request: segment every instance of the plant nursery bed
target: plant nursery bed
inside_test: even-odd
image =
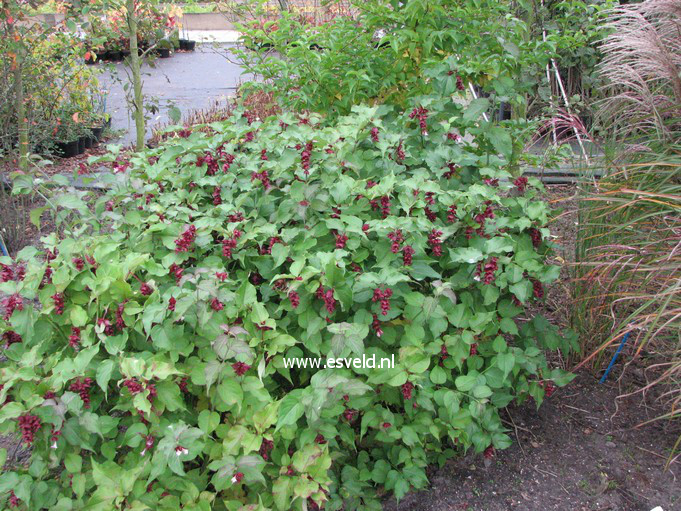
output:
[[[384,504],[384,511],[550,511],[649,511],[659,505],[664,511],[681,510],[681,461],[673,462],[665,473],[664,466],[679,433],[679,426],[661,421],[636,429],[636,425],[663,413],[662,409],[656,407],[652,397],[638,395],[625,399],[616,399],[630,385],[636,384],[637,372],[629,370],[621,381],[612,380],[601,385],[593,375],[583,372],[570,384],[558,391],[537,410],[532,402],[508,410],[505,421],[515,442],[511,447],[486,460],[479,454],[451,460],[441,468],[434,467],[430,475],[430,489],[410,493],[398,504],[392,499]]]

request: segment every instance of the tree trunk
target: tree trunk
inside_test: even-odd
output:
[[[142,86],[141,73],[141,60],[138,54],[137,35],[138,31],[134,0],[126,0],[130,45],[130,63],[133,86],[133,113],[135,121],[136,131],[136,150],[139,151],[144,148],[145,138],[145,130],[144,107]]]

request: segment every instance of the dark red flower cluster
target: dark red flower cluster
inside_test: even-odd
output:
[[[98,326],[104,327],[103,328],[104,335],[111,336],[114,334],[114,330],[113,326],[110,321],[106,318],[99,318],[97,321]]]
[[[124,381],[122,385],[126,387],[132,395],[140,394],[145,390],[143,385],[134,378],[131,378]]]
[[[72,257],[72,262],[75,266],[78,271],[82,271],[84,267],[85,262],[83,258],[79,257],[74,257],[73,259]]]
[[[556,385],[551,381],[546,381],[548,382],[541,382],[540,384],[544,389],[546,398],[550,398],[554,393],[557,389]]]
[[[401,387],[401,392],[405,400],[409,400],[412,398],[414,386],[410,381],[406,381]]]
[[[453,132],[448,132],[446,138],[447,136],[447,140],[453,141],[458,143],[462,141],[462,137],[458,134]]]
[[[259,453],[263,460],[268,461],[269,459],[269,455],[270,451],[274,448],[274,444],[273,440],[263,439],[261,445],[259,449]]]
[[[294,309],[298,307],[300,303],[300,298],[299,294],[295,291],[289,291],[288,296],[290,302],[292,307]]]
[[[383,219],[387,218],[391,213],[390,209],[391,205],[390,197],[386,195],[379,198],[370,200],[370,204],[373,210],[380,210],[382,215]]]
[[[315,296],[324,302],[327,311],[329,315],[335,313],[336,301],[334,297],[334,292],[333,288],[326,290],[320,283],[320,285],[316,292]]]
[[[176,244],[175,252],[179,253],[184,252],[189,252],[196,236],[196,227],[193,225],[189,225],[182,234],[179,239],[175,240],[175,246]]]
[[[446,166],[450,169],[443,174],[443,175],[446,179],[450,179],[455,176],[458,172],[460,167],[457,164],[450,162]]]
[[[254,139],[255,133],[252,131],[248,131],[250,132],[246,133],[244,141],[247,142],[245,143],[252,142]]]
[[[495,257],[491,257],[482,267],[482,271],[484,274],[483,279],[483,283],[487,285],[492,284],[495,280],[495,274],[498,268],[498,259]]]
[[[172,312],[175,311],[176,304],[176,300],[174,296],[173,298],[171,295],[171,297],[169,300],[167,309]]]
[[[532,279],[533,291],[534,298],[541,299],[544,297],[544,291],[543,286],[541,282],[535,279]]]
[[[235,158],[235,156],[231,154],[224,154],[225,162],[223,165],[223,171],[224,173],[228,172]]]
[[[464,91],[465,89],[465,87],[462,79],[461,76],[457,75],[456,82],[456,86],[459,91]]]
[[[358,410],[350,409],[349,408],[344,411],[343,415],[345,419],[349,422],[352,422],[356,418],[358,414]]]
[[[415,254],[415,250],[409,245],[405,245],[402,250],[403,256],[403,263],[405,266],[409,266],[412,264],[413,260],[413,255]]]
[[[127,299],[126,301],[119,303],[119,304],[116,310],[116,327],[120,330],[121,330],[125,327],[125,323],[123,318],[123,314],[125,306]]]
[[[457,206],[455,205],[451,205],[448,209],[447,220],[449,223],[453,223],[457,221],[457,215],[456,217],[457,210]]]
[[[383,330],[382,330],[380,321],[377,315],[378,314],[373,314],[373,319],[372,324],[371,326],[376,335],[376,336],[380,338],[383,334]]]
[[[75,350],[79,349],[80,345],[80,338],[81,332],[80,328],[76,327],[72,327],[71,335],[70,335],[68,339],[69,341],[69,345]]]
[[[5,321],[8,321],[14,312],[16,310],[23,311],[23,298],[17,293],[16,293],[2,299],[0,303],[5,309],[5,313],[4,317]]]
[[[233,250],[236,248],[238,240],[242,234],[241,230],[235,229],[232,234],[229,238],[225,238],[222,242],[222,255],[227,258],[231,258],[233,254]]]
[[[401,245],[405,239],[401,229],[397,229],[389,233],[388,237],[391,241],[391,253],[395,254],[399,253],[401,249]]]
[[[305,147],[301,153],[301,165],[307,176],[310,166],[310,160],[311,154],[313,147],[313,141],[308,141],[305,146]]]
[[[147,282],[143,282],[140,288],[140,291],[143,296],[148,296],[152,294],[153,292],[153,288]]]
[[[2,335],[2,338],[5,342],[5,347],[9,347],[13,344],[22,342],[22,336],[17,333],[11,330],[6,332]]]
[[[410,119],[418,118],[419,122],[419,126],[423,135],[427,135],[427,126],[426,119],[427,121],[428,110],[421,106],[420,106],[413,109],[409,116]]]
[[[35,437],[35,433],[41,428],[41,423],[40,418],[34,415],[26,414],[18,417],[18,422],[19,428],[21,432],[22,438],[25,443],[30,446],[33,442]]]
[[[404,143],[400,142],[396,150],[396,158],[399,162],[403,161],[406,157],[405,153],[403,149],[403,144]]]
[[[215,276],[220,282],[224,282],[227,280],[228,276],[227,272],[216,272]]]
[[[537,248],[541,245],[542,241],[542,235],[540,231],[538,229],[534,228],[530,228],[528,232],[531,238],[533,246]]]
[[[443,233],[439,230],[433,229],[429,234],[427,243],[431,248],[431,252],[433,256],[438,257],[442,256],[442,242],[440,238]]]
[[[266,149],[262,149],[261,152],[261,160],[264,161],[268,161],[267,151]]]
[[[263,245],[260,249],[260,254],[263,255],[271,255],[273,246],[278,243],[282,243],[283,245],[283,242],[280,238],[275,236],[276,237],[270,237],[270,238],[267,245]]]
[[[429,221],[434,222],[437,220],[437,216],[434,211],[433,211],[428,207],[430,206],[426,206],[424,210],[424,212]]]
[[[236,362],[231,365],[237,376],[242,376],[252,367],[242,362]]]
[[[107,212],[111,212],[114,210],[114,206],[115,204],[113,200],[110,200],[105,203],[105,209]]]
[[[495,218],[494,212],[491,206],[487,205],[485,210],[483,213],[479,213],[474,216],[474,220],[479,226],[476,231],[479,236],[485,236],[485,224],[487,219],[491,219]]]
[[[470,347],[469,357],[470,356],[476,356],[478,352],[478,347],[477,343],[473,343]]]
[[[241,472],[237,472],[234,476],[235,483],[239,483],[243,480],[244,476],[245,475]]]
[[[183,270],[180,266],[175,263],[172,263],[169,269],[169,274],[174,276],[176,281],[176,284],[180,284],[179,283],[182,277],[183,271]]]
[[[63,293],[56,293],[50,297],[53,299],[55,309],[55,313],[58,315],[62,315],[64,312],[64,308],[65,306]]]
[[[342,233],[336,233],[335,236],[335,247],[338,249],[344,249],[348,240],[348,236]]]
[[[21,502],[19,498],[15,495],[13,490],[10,490],[10,495],[8,499],[9,506],[15,508],[13,507],[18,507],[20,503]]]
[[[188,393],[188,377],[184,377],[179,380],[181,381],[177,382],[177,384],[180,389],[182,393]]]
[[[143,455],[154,447],[154,438],[152,435],[148,435],[146,436],[145,437],[145,444],[144,448],[141,452],[140,454]]]
[[[270,190],[271,185],[268,172],[265,168],[259,172],[252,172],[251,177],[251,181],[260,180],[265,190]]]
[[[524,176],[520,176],[513,181],[513,183],[516,187],[520,193],[524,193],[527,187],[528,183],[528,178]]]
[[[212,194],[213,201],[213,205],[218,206],[222,204],[221,191],[221,187],[219,186],[215,186],[213,191]]]
[[[91,378],[88,377],[83,379],[78,378],[69,386],[69,390],[72,392],[78,393],[82,400],[84,404],[84,408],[89,409],[90,407],[90,399],[89,390],[93,382]]]
[[[372,127],[370,131],[371,140],[375,143],[378,143],[379,141],[379,136],[378,138],[379,131],[377,127]]]
[[[217,299],[218,298],[214,298],[211,302],[211,308],[215,311],[220,311],[224,309],[224,304]]]
[[[375,288],[373,293],[372,302],[380,302],[381,314],[385,316],[390,310],[390,299],[393,294],[392,288],[386,288],[384,291],[379,288]]]
[[[0,282],[17,281],[23,281],[25,277],[26,267],[24,263],[16,263],[13,267],[8,265],[0,264]]]
[[[227,219],[229,223],[233,223],[240,222],[244,220],[244,216],[242,212],[237,212],[227,216]]]
[[[483,179],[483,182],[489,186],[496,187],[498,187],[499,181],[497,178],[487,178]]]
[[[483,454],[484,458],[489,459],[493,458],[495,454],[495,450],[493,446],[489,445],[485,450]]]

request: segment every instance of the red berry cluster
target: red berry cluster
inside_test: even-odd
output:
[[[528,183],[528,178],[524,176],[520,176],[513,181],[513,183],[516,187],[520,193],[524,193],[527,187]]]
[[[428,244],[431,248],[431,252],[433,256],[438,257],[442,256],[442,242],[440,238],[443,234],[441,230],[432,229],[428,236]]]
[[[490,445],[485,450],[483,454],[484,458],[489,459],[490,459],[495,456],[495,451],[494,447]]]
[[[55,313],[58,315],[62,315],[64,312],[64,308],[65,306],[63,293],[56,293],[50,297],[53,299],[55,309]]]
[[[348,240],[348,236],[342,233],[336,233],[335,236],[335,247],[338,249],[344,249]]]
[[[81,332],[80,328],[76,327],[72,327],[71,335],[70,335],[68,339],[69,341],[69,345],[75,350],[79,349],[80,343],[80,338]]]
[[[176,304],[176,300],[175,297],[171,297],[168,302],[168,308],[167,306],[168,311],[172,312],[175,311]]]
[[[16,310],[23,311],[23,298],[17,293],[6,297],[0,302],[5,309],[5,313],[4,317],[5,321],[8,321],[14,312]]]
[[[224,154],[225,162],[223,165],[223,172],[228,172],[235,158],[235,156],[231,154]]]
[[[379,131],[377,127],[372,127],[370,133],[371,138],[374,143],[378,143],[379,141],[379,136],[378,138]]]
[[[391,241],[391,252],[395,254],[399,253],[401,249],[401,245],[405,239],[401,229],[396,229],[398,230],[393,231],[388,234],[388,237]]]
[[[39,430],[41,426],[41,422],[39,418],[34,415],[26,414],[18,417],[18,422],[19,428],[21,432],[22,438],[25,443],[30,446],[33,442],[35,437],[35,433]]]
[[[458,134],[453,132],[448,132],[446,136],[447,140],[453,141],[458,143],[462,141],[462,137]]]
[[[189,252],[192,245],[196,236],[196,227],[193,225],[189,225],[182,234],[179,239],[175,240],[175,246],[176,244],[175,252],[179,253],[184,252]]]
[[[301,154],[301,165],[307,176],[310,166],[310,158],[313,147],[313,142],[309,140],[306,144],[304,149]]]
[[[544,291],[543,286],[541,282],[535,279],[532,279],[533,289],[533,293],[534,297],[538,299],[542,299],[544,296]]]
[[[376,335],[376,336],[380,338],[383,334],[383,330],[382,330],[380,321],[377,315],[378,314],[373,314],[373,319],[372,324],[371,326]]]
[[[372,302],[380,302],[381,314],[385,316],[390,310],[390,299],[393,294],[392,288],[386,288],[384,291],[379,288],[375,288],[373,293]]]
[[[233,250],[236,248],[238,240],[242,234],[241,230],[235,229],[230,237],[223,240],[222,243],[222,255],[227,258],[231,258],[233,254]]]
[[[329,315],[335,313],[336,301],[334,297],[334,292],[333,288],[326,290],[320,283],[320,285],[316,292],[315,296],[324,302],[327,311]]]
[[[469,357],[470,356],[476,356],[478,352],[478,347],[477,343],[473,343],[470,347]]]
[[[406,381],[401,387],[401,392],[405,400],[409,400],[412,398],[414,386],[410,381]]]
[[[266,149],[262,149],[261,152],[261,160],[264,161],[268,161],[267,151]]]
[[[410,119],[418,118],[419,122],[419,126],[423,135],[427,135],[427,125],[426,121],[428,113],[428,110],[421,106],[420,106],[413,109],[409,116]]]
[[[118,307],[117,307],[115,316],[116,318],[116,327],[120,330],[124,329],[126,325],[123,318],[123,314],[125,306],[127,299],[123,302],[119,303]]]
[[[18,507],[21,501],[16,496],[13,491],[14,490],[10,490],[10,495],[8,501],[10,507]]]
[[[427,205],[424,210],[424,212],[429,221],[434,222],[437,220],[437,216],[435,212],[430,209]]]
[[[268,172],[265,168],[259,172],[252,172],[251,177],[251,181],[260,180],[263,186],[266,191],[270,189],[271,185]]]
[[[252,142],[254,139],[255,134],[253,131],[249,131],[251,132],[246,133],[244,141],[247,142],[245,143]]]
[[[252,367],[242,362],[236,362],[231,365],[237,376],[242,376]]]
[[[461,76],[457,75],[456,82],[456,86],[459,91],[464,91],[465,89],[465,87],[462,79]]]
[[[82,400],[84,404],[84,408],[89,409],[90,407],[90,399],[89,390],[93,382],[91,378],[87,377],[82,380],[78,378],[69,386],[69,390],[73,392],[78,393]]]

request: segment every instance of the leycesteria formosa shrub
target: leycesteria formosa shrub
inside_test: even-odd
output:
[[[568,350],[572,341],[564,339],[542,318],[524,313],[543,293],[543,286],[557,277],[559,268],[545,264],[548,250],[547,205],[536,198],[541,183],[508,172],[511,133],[482,121],[480,101],[466,107],[447,98],[423,97],[405,111],[359,107],[333,127],[319,128],[318,119],[287,114],[261,122],[247,113],[193,132],[188,130],[120,165],[113,189],[94,203],[92,219],[82,207],[81,236],[63,239],[45,237],[47,252],[25,249],[16,260],[2,259],[4,303],[0,332],[5,346],[0,378],[1,432],[18,432],[31,451],[30,463],[0,475],[2,498],[17,509],[300,510],[381,509],[377,496],[391,491],[398,497],[427,484],[425,467],[470,450],[490,456],[511,443],[499,411],[513,401],[541,400],[571,378],[546,364],[545,349]],[[360,357],[395,358],[394,368],[290,369],[283,360],[304,357]],[[81,199],[74,194],[64,205],[77,208]]]

